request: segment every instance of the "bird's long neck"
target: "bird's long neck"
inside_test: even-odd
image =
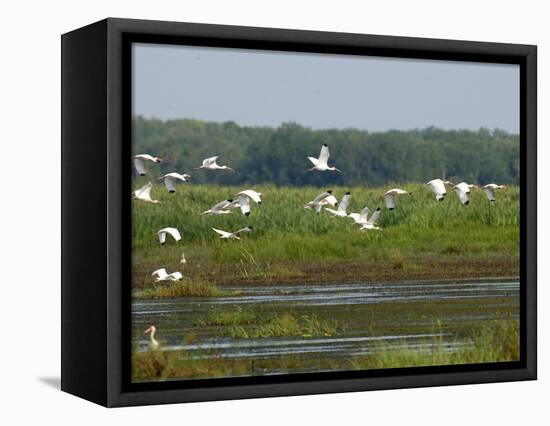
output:
[[[155,338],[155,334],[156,330],[153,329],[150,333],[150,340],[153,345],[159,344],[158,343]]]

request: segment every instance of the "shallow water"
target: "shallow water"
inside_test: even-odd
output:
[[[480,281],[441,281],[368,284],[331,284],[252,286],[228,286],[223,288],[235,295],[225,297],[136,300],[132,303],[133,340],[138,350],[148,350],[148,339],[142,333],[151,323],[157,326],[157,338],[161,340],[163,350],[186,350],[186,356],[191,358],[258,359],[295,355],[319,358],[328,357],[350,357],[372,353],[381,344],[397,348],[405,346],[427,351],[432,349],[435,338],[444,343],[446,350],[453,351],[469,343],[462,338],[474,329],[504,313],[509,317],[517,318],[519,311],[519,282],[515,279],[496,279]],[[203,325],[202,321],[212,312],[231,312],[239,308],[253,310],[257,318],[271,318],[275,315],[291,312],[295,316],[314,315],[320,319],[334,321],[341,325],[336,335],[238,339],[224,336],[224,326]],[[191,343],[185,343],[190,332],[197,334]],[[276,370],[266,374],[278,374]]]

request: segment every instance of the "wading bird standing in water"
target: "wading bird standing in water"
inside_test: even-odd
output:
[[[221,230],[214,228],[210,228],[214,231],[219,234],[221,239],[231,239],[240,240],[239,234],[242,233],[246,233],[251,231],[253,227],[249,226],[245,228],[243,228],[232,233]]]
[[[494,202],[495,200],[495,190],[500,189],[504,189],[507,187],[504,185],[498,185],[493,183],[489,183],[481,188],[485,191],[487,197],[490,202]]]
[[[330,212],[333,216],[334,217],[346,217],[348,216],[347,211],[347,209],[351,199],[351,193],[347,191],[338,205],[338,209],[336,210],[329,208],[325,208],[326,211]]]
[[[330,156],[328,144],[323,144],[320,153],[319,158],[312,157],[308,157],[308,158],[314,166],[307,171],[335,171],[339,173],[343,173],[340,170],[333,166],[328,166],[328,160]]]
[[[145,162],[147,161],[151,161],[155,163],[160,163],[163,161],[162,158],[158,157],[154,157],[148,154],[139,154],[134,156],[134,165],[137,171],[140,175],[141,176],[143,176],[147,174],[145,167]]]
[[[412,193],[398,188],[394,188],[389,190],[384,194],[384,198],[386,206],[389,210],[393,210],[395,207],[395,197],[399,195],[412,195]]]
[[[219,156],[213,156],[215,157],[211,157],[204,159],[202,165],[194,169],[197,170],[201,169],[216,170],[229,170],[234,172],[234,169],[226,165],[221,166],[217,164],[217,160]]]
[[[172,172],[158,178],[156,179],[160,180],[164,180],[165,185],[167,189],[170,193],[174,193],[176,189],[176,184],[177,180],[179,180],[183,182],[187,182],[191,177],[190,175],[186,174],[181,174],[174,172]]]
[[[149,348],[152,350],[156,350],[160,347],[160,343],[155,339],[156,327],[152,324],[150,327],[145,330],[144,334],[150,334]]]
[[[151,182],[150,182],[139,189],[135,191],[134,192],[134,198],[143,201],[156,204],[160,204],[160,201],[151,199],[150,192],[153,186]]]
[[[172,236],[176,242],[181,240],[181,235],[177,228],[167,227],[158,231],[157,234],[159,238],[161,246],[162,245],[164,245],[166,240],[166,235],[168,234]]]

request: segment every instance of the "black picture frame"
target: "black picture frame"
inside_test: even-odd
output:
[[[108,407],[199,401],[450,385],[536,379],[537,195],[537,47],[525,45],[337,33],[109,18],[62,35],[62,383],[62,390]],[[408,58],[519,64],[520,68],[520,237],[520,361],[503,363],[405,368],[351,372],[338,372],[132,384],[129,380],[130,356],[130,173],[129,157],[131,132],[130,81],[130,46],[132,42],[193,45]]]

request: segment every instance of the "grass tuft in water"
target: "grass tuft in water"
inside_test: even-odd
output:
[[[519,360],[519,324],[517,320],[498,320],[476,331],[470,338],[468,344],[453,350],[447,342],[440,336],[434,337],[431,342],[430,349],[413,347],[404,341],[401,348],[386,346],[383,343],[372,348],[372,353],[367,356],[354,358],[351,362],[352,368],[357,370],[427,366],[487,363],[513,361]]]

